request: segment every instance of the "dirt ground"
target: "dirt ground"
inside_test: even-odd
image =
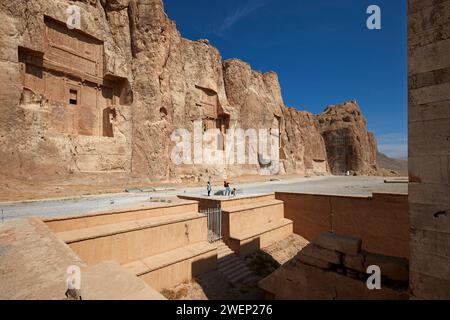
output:
[[[239,284],[235,286],[228,281],[221,273],[220,271],[216,270],[198,277],[191,282],[187,282],[172,288],[166,289],[161,292],[164,296],[170,300],[260,300],[264,299],[264,294],[257,286],[257,282],[250,284]],[[263,279],[269,275],[282,265],[291,259],[310,242],[298,235],[293,235],[288,238],[245,258],[245,262],[259,281]]]
[[[0,202],[9,201],[37,200],[42,199],[54,199],[71,197],[86,196],[125,192],[126,189],[155,187],[176,188],[183,188],[198,187],[206,185],[204,181],[199,181],[185,180],[181,182],[155,182],[124,179],[114,180],[113,184],[111,180],[102,178],[94,179],[95,183],[85,183],[93,179],[86,179],[59,181],[49,181],[44,183],[31,180],[27,181],[20,180],[4,177],[0,177]],[[267,182],[276,179],[287,179],[300,177],[296,175],[274,176],[264,176],[257,175],[253,176],[242,176],[230,179],[228,180],[234,183]],[[212,183],[221,184],[222,180],[213,180]]]

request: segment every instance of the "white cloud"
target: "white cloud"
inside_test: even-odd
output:
[[[256,11],[263,7],[268,5],[273,0],[254,0],[250,1],[246,1],[244,5],[237,8],[224,19],[222,24],[213,32],[219,35],[223,35],[226,31],[233,27],[235,24],[244,19],[251,14]]]

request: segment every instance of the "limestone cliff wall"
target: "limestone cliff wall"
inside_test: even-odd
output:
[[[223,61],[218,51],[206,40],[192,41],[182,38],[174,22],[167,17],[162,0],[82,0],[78,1],[50,0],[0,1],[0,67],[3,71],[0,75],[0,175],[18,180],[31,179],[38,181],[81,179],[85,181],[93,177],[109,181],[207,179],[212,176],[233,176],[262,173],[259,165],[241,166],[176,165],[169,159],[175,143],[171,141],[171,134],[176,129],[182,128],[193,131],[195,121],[202,120],[209,128],[280,129],[280,173],[321,174],[338,173],[335,157],[341,152],[338,145],[330,149],[330,137],[345,135],[348,139],[347,168],[361,174],[373,174],[376,165],[373,155],[376,150],[376,141],[367,131],[361,114],[355,116],[352,126],[335,126],[333,116],[340,123],[347,123],[340,113],[327,112],[317,120],[314,115],[288,108],[284,104],[277,75],[271,72],[265,74],[255,71],[246,63],[235,59]],[[62,30],[57,21],[64,24],[68,18],[67,7],[75,3],[81,10],[81,27],[79,31]],[[51,49],[56,40],[55,50],[65,50],[64,41],[77,46],[69,60],[64,60],[63,65],[53,63],[64,55],[50,54],[47,50]],[[59,85],[51,85],[56,77],[65,85],[60,103],[56,103],[48,96],[57,95]],[[80,93],[74,100],[95,97],[90,104],[70,108],[79,87]],[[93,62],[103,74],[90,75]],[[54,30],[59,30],[63,33],[48,41]],[[98,49],[103,55],[95,61],[93,52]],[[82,108],[95,105],[95,110]],[[107,108],[111,103],[114,107],[112,111]],[[82,42],[69,42],[76,38]],[[29,68],[30,58],[34,64]]]
[[[325,141],[328,159],[332,173],[338,175],[350,171],[361,176],[367,174],[372,175],[376,174],[378,170],[376,159],[377,146],[375,136],[367,130],[367,122],[362,113],[359,106],[356,101],[350,101],[341,105],[329,106],[324,113],[320,114],[317,118],[319,129]]]

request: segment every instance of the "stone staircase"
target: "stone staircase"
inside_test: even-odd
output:
[[[224,242],[237,254],[241,257],[244,257],[258,251],[290,236],[293,234],[293,221],[284,218],[284,201],[276,200],[274,194],[228,200],[222,203],[223,225]]]
[[[256,284],[259,280],[254,274],[247,266],[244,261],[235,254],[223,241],[217,243],[218,261],[218,269],[225,277],[229,281],[234,285],[241,284]]]
[[[284,202],[275,198],[275,193],[269,194],[260,194],[231,197],[227,197],[179,196],[181,199],[198,201],[200,210],[205,210],[209,208],[221,208],[222,212],[222,229],[223,241],[240,257],[245,257],[286,238],[293,234],[293,221],[285,218],[284,213]]]
[[[154,204],[143,207],[89,215],[57,218],[45,221],[61,240],[62,240],[89,265],[93,265],[106,261],[115,261],[128,271],[140,278],[156,290],[168,288],[190,280],[197,275],[213,270],[217,267],[217,249],[215,245],[209,243],[207,237],[208,233],[207,220],[206,216],[198,212],[198,203],[190,201],[179,201],[172,204]]]
[[[163,296],[142,280],[130,273],[116,262],[112,261],[106,261],[95,264],[89,266],[76,255],[68,246],[55,236],[54,232],[42,221],[38,218],[30,218],[9,220],[0,225],[0,248],[9,248],[5,250],[0,250],[0,288],[0,300],[63,300],[67,299],[65,295],[67,288],[67,272],[68,266],[76,266],[80,268],[82,278],[81,285],[81,296],[83,300],[167,300]]]

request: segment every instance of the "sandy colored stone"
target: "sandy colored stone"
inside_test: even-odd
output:
[[[324,260],[320,259],[310,256],[303,254],[299,254],[298,256],[298,260],[302,263],[307,265],[316,267],[322,269],[327,270],[331,268],[332,266],[332,264]]]
[[[259,282],[259,287],[277,300],[406,300],[410,297],[407,292],[394,290],[386,287],[381,290],[369,290],[365,281],[346,276],[332,271],[326,270],[313,266],[300,263],[293,259],[269,276]]]
[[[331,233],[323,233],[318,237],[311,242],[316,245],[330,250],[334,250],[346,254],[355,255],[359,254],[361,250],[362,240],[359,238],[348,236],[344,236]]]
[[[409,207],[411,225],[410,260],[410,288],[414,299],[450,299],[450,262],[449,258],[450,242],[450,218],[445,214],[449,206],[449,168],[448,164],[449,138],[450,134],[448,129],[450,121],[448,106],[449,102],[450,32],[448,21],[450,4],[448,0],[436,1],[426,0],[422,1],[408,0],[408,53],[409,115],[409,160],[410,164]],[[401,272],[401,278],[406,278],[405,271],[396,266],[396,272]]]
[[[348,254],[343,256],[343,263],[345,267],[356,271],[364,273],[366,272],[365,263],[365,256],[361,254],[357,255],[348,255]]]
[[[338,265],[341,264],[341,254],[333,250],[326,249],[321,247],[314,244],[311,244],[307,246],[300,252],[300,256],[305,256],[317,259],[328,262],[332,264]]]
[[[376,174],[378,170],[377,161],[377,146],[375,136],[367,130],[367,121],[364,117],[360,108],[356,101],[350,101],[341,105],[329,106],[324,113],[320,114],[317,118],[319,129],[324,138],[330,167],[333,174],[342,174],[348,171],[354,174],[363,175],[369,175]]]
[[[111,261],[103,262],[97,265],[89,266],[76,255],[67,245],[57,238],[43,222],[36,218],[29,218],[9,221],[0,225],[0,263],[1,269],[0,280],[1,286],[0,299],[5,300],[66,300],[65,294],[67,287],[66,281],[68,276],[67,272],[68,266],[79,266],[81,273],[81,295],[83,300],[161,300],[165,299],[159,293],[132,274],[128,272],[116,262]]]
[[[374,265],[380,267],[382,276],[386,277],[392,280],[398,281],[402,281],[407,282],[409,279],[409,264],[407,259],[394,257],[370,253],[365,253],[365,263],[364,265],[366,269],[370,266]]]

